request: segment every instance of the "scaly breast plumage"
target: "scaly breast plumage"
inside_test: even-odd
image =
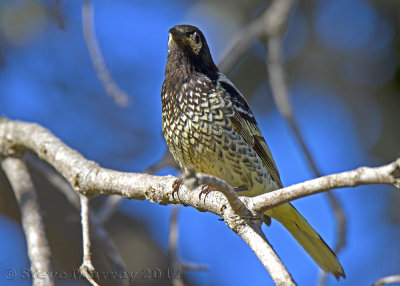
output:
[[[215,156],[216,150],[223,140],[223,134],[226,132],[232,132],[233,129],[228,118],[233,113],[231,109],[231,104],[222,98],[211,92],[208,97],[201,97],[189,98],[182,96],[181,99],[186,99],[186,104],[179,106],[168,106],[174,110],[166,110],[167,103],[163,107],[163,129],[166,140],[175,159],[180,162],[185,166],[190,165],[197,169],[201,170],[210,156]]]

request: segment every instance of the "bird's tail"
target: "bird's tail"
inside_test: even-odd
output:
[[[339,279],[341,275],[345,279],[345,273],[335,254],[320,236],[297,210],[289,203],[284,204],[269,210],[265,214],[279,221],[294,237],[318,265],[325,271],[329,272],[334,275],[336,279]]]

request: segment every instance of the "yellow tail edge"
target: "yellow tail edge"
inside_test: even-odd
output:
[[[335,254],[332,250],[299,212],[289,203],[284,204],[279,206],[265,212],[265,214],[279,221],[293,236],[297,241],[311,257],[323,270],[332,274],[338,281],[340,277],[346,278],[344,271]]]

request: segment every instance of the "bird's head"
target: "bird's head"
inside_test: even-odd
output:
[[[169,56],[172,55],[178,57],[186,58],[190,65],[192,65],[196,70],[205,71],[216,71],[218,70],[213,61],[211,55],[210,51],[205,38],[203,34],[197,27],[189,25],[177,25],[168,30],[170,34],[168,43],[169,49]]]

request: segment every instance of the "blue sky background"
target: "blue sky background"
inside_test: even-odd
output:
[[[23,27],[11,26],[12,20],[6,17],[27,4],[23,1],[0,0],[0,33],[3,44],[4,63],[0,67],[0,113],[9,118],[39,123],[89,159],[99,162],[102,166],[123,171],[141,171],[161,158],[166,148],[161,132],[161,108],[160,93],[167,53],[168,29],[177,24],[187,23],[199,26],[206,36],[215,61],[219,60],[235,34],[252,14],[236,18],[234,6],[223,9],[213,2],[193,1],[94,1],[97,35],[108,66],[118,85],[130,94],[132,103],[128,108],[117,107],[106,95],[95,74],[82,33],[80,1],[62,1],[66,29],[60,30],[48,11],[55,5],[52,1],[31,2],[25,19],[15,21]],[[292,16],[284,44],[284,58],[287,64],[290,93],[300,128],[320,170],[325,174],[349,170],[362,165],[375,166],[393,161],[399,154],[399,149],[386,157],[372,152],[383,136],[387,122],[377,92],[389,85],[396,75],[398,64],[393,42],[398,38],[392,19],[368,1],[356,0],[327,0],[313,3],[312,9],[298,6]],[[387,186],[365,186],[352,189],[334,191],[342,203],[348,219],[347,245],[339,257],[348,278],[337,282],[330,277],[327,285],[369,285],[380,277],[400,272],[400,227],[389,219],[388,206],[395,188]],[[192,208],[182,207],[179,214],[180,233],[178,251],[182,260],[208,265],[208,272],[186,272],[195,285],[274,285],[269,275],[247,245],[212,214],[199,212]],[[309,179],[313,176],[294,136],[273,104],[266,77],[247,95],[261,129],[274,155],[284,184],[289,185]],[[276,221],[269,227],[262,228],[299,285],[312,285],[316,283],[318,268],[293,239]],[[8,282],[2,273],[9,267],[20,269],[28,264],[23,233],[19,223],[0,214],[0,285]],[[118,210],[145,222],[157,242],[166,250],[171,206],[161,206],[150,202],[125,200]],[[335,220],[325,195],[316,195],[293,202],[296,207],[332,247],[335,241]],[[240,78],[247,61],[254,59],[262,67],[265,55],[259,42],[250,50],[251,54],[229,75],[239,88],[246,86]],[[312,72],[320,63],[320,59],[331,56],[335,63],[325,66],[326,77]],[[11,285],[30,285],[29,281],[14,280]],[[177,174],[173,169],[165,169],[158,174]],[[246,69],[249,78],[260,69]],[[253,5],[253,16],[263,5]],[[310,42],[319,49],[309,52]],[[20,37],[16,31],[25,31]]]

